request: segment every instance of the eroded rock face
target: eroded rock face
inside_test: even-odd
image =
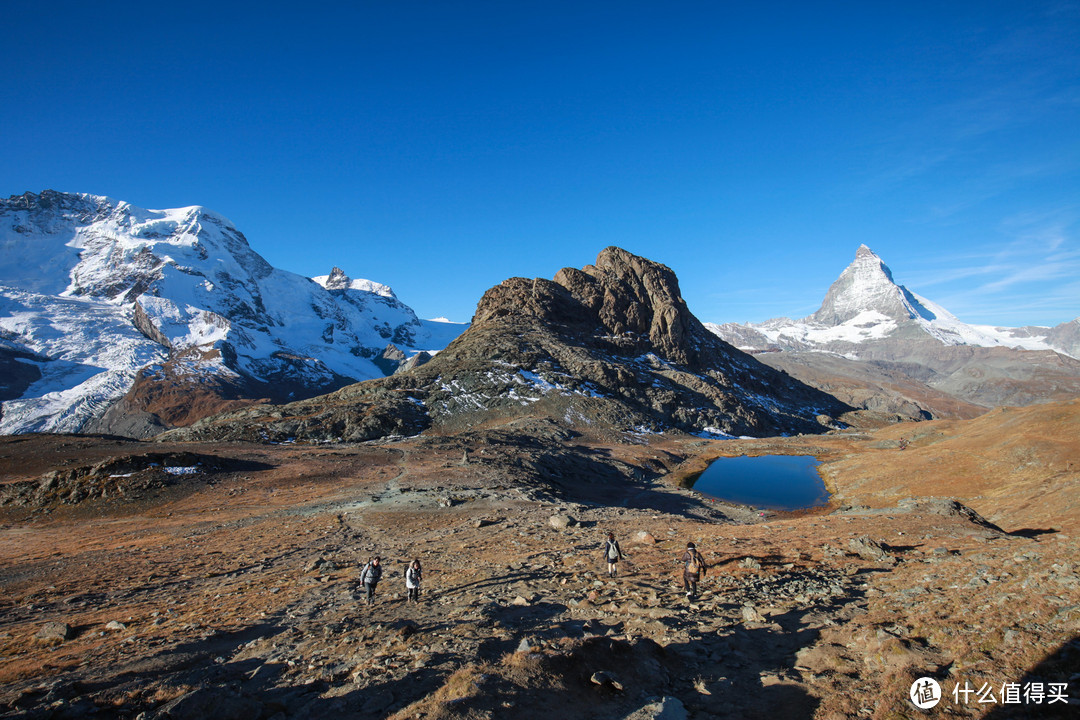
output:
[[[683,300],[676,275],[666,266],[634,255],[618,247],[608,247],[600,253],[595,264],[582,269],[564,268],[555,275],[554,280],[512,278],[489,290],[480,301],[473,324],[516,316],[530,316],[567,332],[590,335],[619,337],[623,346],[633,346],[643,351],[652,351],[673,362],[695,366],[702,360],[701,348],[715,346],[715,338],[689,310]]]
[[[699,360],[697,349],[709,334],[687,307],[682,297],[675,273],[667,266],[634,255],[620,248],[610,247],[601,252],[595,264],[578,271],[570,268],[559,271],[554,280],[568,289],[596,314],[601,325],[615,335],[630,333],[646,337],[659,354],[675,362],[693,365]]]

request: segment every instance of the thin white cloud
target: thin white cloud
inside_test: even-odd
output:
[[[926,258],[922,267],[911,268],[900,281],[917,292],[926,294],[962,319],[989,324],[1056,324],[1080,316],[1080,233],[1077,229],[1079,213],[1076,203],[1061,206],[1041,208],[1011,215],[1001,220],[999,234],[1006,240],[975,249]]]

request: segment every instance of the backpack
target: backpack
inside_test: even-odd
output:
[[[695,550],[690,553],[690,557],[687,563],[687,570],[692,574],[700,574],[704,567],[701,555]]]
[[[360,582],[363,584],[367,584],[376,585],[381,578],[382,572],[381,566],[376,566],[369,562],[365,566],[362,571],[360,577]]]
[[[617,543],[613,542],[608,542],[607,549],[607,559],[612,562],[618,560],[620,554]]]

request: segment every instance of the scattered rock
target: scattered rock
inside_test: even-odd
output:
[[[609,686],[621,692],[624,688],[622,684],[619,680],[616,675],[608,671],[596,671],[590,678],[591,682],[600,686]]]
[[[624,720],[687,720],[688,716],[686,709],[679,699],[672,697],[663,697],[648,704],[624,718]]]
[[[71,639],[75,636],[73,630],[68,624],[61,622],[49,622],[44,624],[35,637],[42,640],[55,640],[66,641]]]
[[[127,629],[127,627],[124,623],[114,620],[109,622],[106,626],[106,630],[115,631],[122,631]]]
[[[556,529],[564,529],[568,527],[572,527],[577,525],[577,520],[566,514],[557,514],[551,516],[548,521],[550,526]]]
[[[880,543],[866,536],[851,539],[848,543],[848,547],[861,558],[877,562],[894,563],[895,559],[888,553]]]
[[[658,542],[655,537],[646,531],[643,530],[638,532],[632,537],[636,543],[650,545],[654,545]]]
[[[758,609],[753,606],[754,605],[742,605],[741,612],[742,619],[746,622],[755,622],[762,623],[766,622],[765,617],[760,613]]]

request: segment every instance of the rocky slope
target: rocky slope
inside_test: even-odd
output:
[[[400,374],[347,387],[323,397],[280,406],[255,407],[210,418],[170,434],[171,439],[219,439],[337,441],[369,440],[390,434],[411,435],[427,429],[442,433],[539,417],[551,419],[568,430],[597,427],[646,433],[672,427],[698,433],[754,436],[826,431],[848,408],[829,395],[813,389],[735,349],[708,332],[686,307],[671,269],[614,247],[601,251],[595,265],[560,270],[553,280],[512,278],[484,293],[469,329],[425,365]]]
[[[596,718],[922,718],[907,698],[915,678],[933,676],[946,693],[937,713],[955,717],[1065,718],[1076,713],[1080,591],[1076,562],[1080,507],[1060,500],[1074,496],[1078,446],[1062,439],[1078,420],[1076,403],[1028,408],[1003,423],[984,420],[898,425],[875,432],[712,442],[673,433],[615,442],[596,433],[562,440],[562,465],[546,457],[558,444],[545,435],[531,448],[500,442],[501,431],[477,429],[453,437],[428,435],[392,443],[312,447],[233,444],[154,444],[32,435],[0,439],[4,483],[34,483],[43,492],[0,506],[0,715],[7,717],[289,718]],[[817,453],[839,498],[820,513],[767,516],[709,501],[672,483],[699,460],[719,453]],[[953,688],[992,686],[995,698],[1006,683],[1065,686],[1063,702],[954,701]],[[697,542],[711,567],[696,598],[687,601],[680,588],[678,558],[688,539]],[[378,553],[388,568],[372,608],[358,602],[359,566]],[[405,604],[401,568],[414,556],[423,560],[426,581],[419,605]],[[600,557],[606,532],[616,532],[626,556],[617,578],[607,578]],[[1008,492],[1017,481],[1037,488],[1045,479],[1054,484],[1047,498]],[[73,487],[92,488],[110,477],[108,490],[70,499]],[[154,462],[198,468],[198,473],[167,475]],[[897,439],[931,429],[900,452]]]
[[[271,267],[228,220],[201,207],[149,211],[103,197],[47,191],[0,200],[0,364],[20,369],[20,375],[3,387],[0,433],[89,430],[144,435],[257,398],[285,399],[313,395],[353,382],[386,374],[375,362],[390,343],[411,353],[442,348],[454,335],[448,324],[422,322],[384,286],[340,276],[327,288],[309,279]],[[187,409],[172,399],[188,396]]]
[[[971,415],[971,409],[1066,399],[1080,393],[1080,348],[1075,342],[1080,319],[1052,328],[1013,328],[976,326],[964,323],[940,306],[896,283],[889,268],[865,245],[859,247],[855,259],[828,290],[819,310],[801,321],[781,318],[754,324],[708,324],[709,329],[732,344],[758,355],[763,362],[785,370],[807,383],[826,390],[854,406],[908,419]]]

